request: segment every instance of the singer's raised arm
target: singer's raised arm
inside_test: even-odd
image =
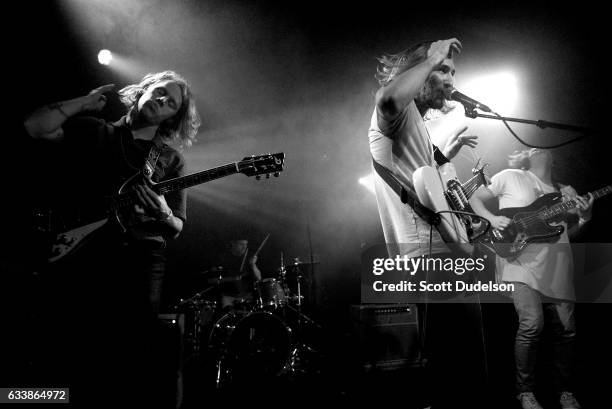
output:
[[[461,43],[456,39],[445,40],[437,41],[431,44],[427,52],[427,57],[419,63],[411,67],[408,60],[404,65],[407,67],[405,71],[395,76],[390,82],[379,89],[376,94],[376,105],[379,113],[387,120],[391,120],[404,110],[407,105],[415,99],[422,90],[431,73],[438,70],[443,74],[449,74],[454,75],[454,65],[452,61],[452,56],[454,52],[460,52],[461,48]],[[398,70],[403,69],[399,65]],[[448,87],[452,87],[451,83]]]

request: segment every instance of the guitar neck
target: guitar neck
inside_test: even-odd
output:
[[[196,173],[168,180],[153,185],[152,188],[158,195],[165,195],[172,192],[184,189],[228,176],[239,173],[239,167],[237,162],[235,162],[211,169]],[[133,192],[125,192],[111,198],[110,209],[112,211],[132,206],[139,201]]]
[[[484,184],[483,180],[483,176],[481,173],[477,173],[461,185],[463,193],[468,200],[473,194],[480,186]]]
[[[542,212],[541,215],[544,219],[549,219],[560,215],[578,206],[576,200],[569,200],[564,202],[556,204],[547,209]],[[596,199],[600,198],[608,194],[612,193],[612,185],[610,185],[605,187],[589,193]]]
[[[235,174],[239,172],[238,163],[231,163],[216,168],[169,180],[161,182],[155,185],[153,189],[156,193],[162,195],[179,190],[181,190],[211,181]]]

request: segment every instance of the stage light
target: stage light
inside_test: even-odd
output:
[[[98,54],[98,60],[100,64],[105,65],[109,65],[113,58],[112,54],[109,50],[105,49],[102,49]]]
[[[480,102],[489,106],[494,111],[503,115],[511,113],[514,109],[518,98],[517,81],[513,74],[506,72],[478,76],[463,86],[461,91]]]
[[[375,192],[373,176],[370,174],[359,179],[358,182],[365,187],[373,194],[375,194]]]

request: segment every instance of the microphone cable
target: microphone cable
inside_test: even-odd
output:
[[[502,121],[513,137],[517,139],[520,143],[530,148],[543,149],[552,149],[564,146],[575,142],[586,137],[588,135],[584,134],[576,137],[568,141],[563,142],[555,145],[547,146],[539,146],[531,144],[521,139],[513,130],[505,119],[498,113],[493,111],[492,113],[496,116]]]

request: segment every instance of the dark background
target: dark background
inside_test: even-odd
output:
[[[247,234],[253,248],[270,232],[270,239],[260,255],[264,275],[274,275],[283,251],[285,259],[318,260],[314,273],[317,309],[313,314],[340,345],[350,328],[349,305],[359,303],[360,252],[362,247],[383,241],[374,196],[357,181],[370,172],[367,132],[374,103],[376,58],[386,52],[398,52],[412,43],[428,39],[460,38],[465,48],[456,61],[458,90],[469,75],[511,67],[518,79],[521,97],[513,111],[500,114],[588,126],[603,130],[555,152],[554,178],[584,193],[611,182],[607,166],[610,143],[606,125],[609,89],[609,48],[603,10],[585,4],[550,7],[512,1],[487,7],[473,2],[467,4],[371,2],[251,2],[186,0],[174,2],[98,1],[27,2],[5,17],[18,23],[4,34],[9,48],[3,59],[10,75],[4,75],[9,128],[6,139],[8,185],[22,188],[19,195],[7,195],[9,241],[5,267],[27,274],[31,248],[22,223],[26,216],[20,199],[34,202],[53,194],[53,186],[64,180],[51,169],[56,152],[26,139],[19,120],[40,105],[79,96],[104,83],[116,83],[118,88],[136,81],[144,74],[170,68],[184,75],[192,84],[203,121],[196,145],[183,153],[192,172],[235,161],[252,154],[285,151],[286,169],[278,179],[257,181],[238,175],[190,189],[188,198],[188,220],[179,239],[171,243],[165,299],[167,306],[202,289],[194,284],[193,275],[208,268],[235,231]],[[578,305],[582,384],[585,395],[606,384],[592,372],[611,360],[605,345],[611,340],[600,331],[607,328],[609,305]],[[465,119],[472,132],[481,136],[477,154],[491,163],[490,176],[505,167],[505,155],[520,146],[499,122]],[[499,363],[500,388],[511,397],[505,385],[510,343],[500,333],[512,334],[512,311],[507,306],[485,306],[493,362]],[[611,222],[605,211],[611,201],[603,199],[595,208],[595,220],[579,239],[588,242],[608,242]],[[549,144],[570,138],[571,134],[516,124],[515,130],[532,143]],[[118,54],[117,66],[99,66],[95,55],[103,47]],[[464,152],[455,160],[461,179],[466,178],[475,156]],[[111,120],[121,115],[120,103],[113,99],[102,115]]]

